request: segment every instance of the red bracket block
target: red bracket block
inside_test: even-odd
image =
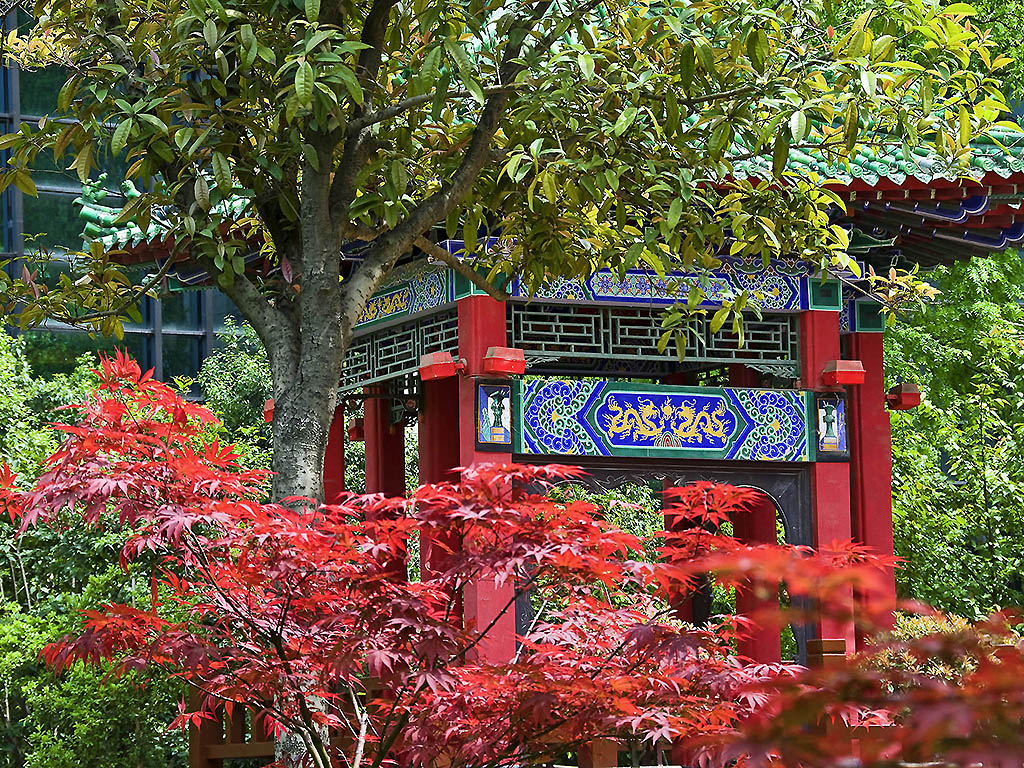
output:
[[[493,346],[488,348],[483,361],[483,373],[489,376],[504,377],[524,374],[526,366],[524,350],[497,346]]]
[[[272,423],[275,402],[273,398],[265,400],[263,410],[264,418],[266,423]]]
[[[904,383],[892,387],[886,394],[886,403],[891,410],[908,410],[916,407],[921,404],[922,398],[920,391],[917,385],[913,383]]]
[[[419,370],[421,379],[425,381],[452,377],[461,371],[465,372],[465,362],[460,358],[457,362],[449,352],[434,352],[421,355]]]
[[[349,420],[346,427],[347,436],[350,442],[361,442],[365,440],[364,422],[362,418],[354,418]]]
[[[825,386],[859,385],[865,381],[865,370],[860,360],[831,360],[825,364],[822,374],[822,380]]]

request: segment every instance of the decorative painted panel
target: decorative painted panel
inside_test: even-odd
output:
[[[507,383],[490,383],[478,382],[476,389],[476,446],[483,450],[510,451],[512,446],[512,427],[511,412],[512,386]]]
[[[814,459],[814,430],[810,394],[794,390],[732,389],[631,384],[599,380],[539,378],[515,382],[513,421],[516,452],[537,455],[681,457],[757,461],[809,461]]]
[[[847,434],[847,424],[845,399],[841,393],[818,395],[816,402],[817,440],[817,460],[846,460],[850,456]]]
[[[513,281],[512,293],[515,297],[594,303],[643,304],[668,305],[686,296],[692,285],[699,285],[705,292],[705,305],[714,306],[746,290],[763,310],[771,312],[797,311],[812,308],[810,281],[814,279],[812,267],[805,262],[772,260],[766,268],[760,260],[724,259],[721,267],[703,278],[690,273],[671,273],[662,278],[650,271],[629,270],[622,279],[610,270],[600,270],[585,280],[558,278],[531,295],[518,280]]]
[[[390,280],[370,299],[357,321],[357,328],[361,329],[383,321],[396,319],[436,309],[455,300],[453,275],[448,268],[430,265],[422,262],[395,270]]]

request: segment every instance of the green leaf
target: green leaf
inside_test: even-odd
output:
[[[714,51],[711,45],[707,39],[703,37],[698,37],[694,39],[695,50],[699,61],[706,72],[710,74],[715,72],[715,62]]]
[[[428,89],[438,77],[439,69],[443,53],[441,46],[435,46],[428,51],[424,58],[418,73],[418,76]]]
[[[59,91],[57,102],[57,108],[62,113],[68,112],[70,104],[77,92],[82,81],[81,77],[75,76],[66,81]]]
[[[638,108],[631,106],[621,112],[613,128],[613,133],[617,136],[621,136],[635,121],[638,114]]]
[[[678,226],[683,210],[683,200],[679,198],[675,198],[672,202],[670,206],[667,218],[668,223],[671,228],[674,229]]]
[[[778,134],[774,145],[772,158],[773,162],[773,175],[778,178],[781,177],[784,171],[789,157],[790,145],[790,132],[788,126],[781,128]]]
[[[125,147],[131,130],[132,130],[134,123],[133,119],[128,119],[121,122],[114,131],[111,141],[111,151],[114,155],[118,155]]]
[[[475,101],[482,107],[485,103],[485,98],[483,90],[480,84],[474,80],[468,80],[466,83],[467,88]]]
[[[168,127],[162,120],[154,115],[146,113],[141,113],[137,115],[138,119],[146,123],[166,136],[168,133]]]
[[[302,61],[297,68],[295,76],[295,89],[298,100],[301,105],[307,106],[311,103],[315,79],[315,74],[311,65],[306,61]]]
[[[729,306],[723,306],[715,313],[710,323],[710,329],[712,333],[716,333],[720,331],[728,317],[730,310]]]
[[[858,107],[855,101],[851,101],[848,106],[844,122],[844,133],[845,145],[847,149],[852,150],[856,145],[859,132],[859,112]]]
[[[967,147],[970,143],[972,135],[972,127],[971,118],[969,112],[962,103],[959,108],[958,120],[959,122],[959,142],[962,147]]]
[[[404,194],[408,184],[408,174],[404,164],[401,160],[396,158],[390,166],[389,175],[391,183],[395,191],[396,195],[400,196]]]
[[[214,178],[220,191],[225,195],[229,194],[233,186],[230,166],[226,157],[220,151],[214,151],[212,161]]]
[[[73,162],[71,167],[76,170],[79,180],[83,183],[88,180],[90,171],[92,167],[93,144],[90,142],[80,149]]]
[[[799,142],[806,138],[808,129],[808,121],[805,113],[798,110],[791,115],[789,123],[793,141]]]
[[[684,92],[689,93],[692,87],[696,66],[696,56],[694,47],[691,41],[683,46],[680,55],[680,84]]]
[[[765,61],[768,46],[767,37],[764,32],[758,29],[754,29],[747,37],[746,44],[747,55],[754,69],[759,73],[764,73]]]
[[[256,40],[253,32],[253,28],[251,24],[243,24],[240,29],[240,39],[244,46],[248,48],[255,46]]]
[[[962,2],[954,3],[942,9],[942,13],[945,15],[968,16],[974,16],[977,14],[977,10],[970,4]]]
[[[732,137],[732,126],[726,121],[722,121],[713,131],[709,140],[708,148],[712,156],[716,158],[720,157],[731,141]]]
[[[203,36],[209,48],[215,48],[219,35],[216,23],[211,17],[205,23],[203,29]]]
[[[455,62],[457,68],[464,79],[472,77],[473,67],[469,58],[459,42],[453,38],[447,38],[444,44],[446,49],[452,57]]]
[[[305,15],[307,20],[312,23],[317,21],[319,16],[321,3],[320,0],[305,0],[304,7]]]
[[[208,212],[211,208],[211,204],[209,194],[209,187],[204,177],[201,175],[196,178],[194,185],[194,193],[196,201],[200,208]]]
[[[362,88],[353,70],[345,65],[338,65],[332,69],[332,73],[338,76],[342,81],[350,97],[357,105],[362,106],[364,100],[364,96]]]
[[[594,77],[595,71],[595,62],[593,56],[589,53],[582,53],[578,59],[580,68],[586,79],[591,81]]]
[[[38,197],[37,188],[27,169],[23,168],[18,168],[13,175],[13,183],[17,189],[32,197]]]

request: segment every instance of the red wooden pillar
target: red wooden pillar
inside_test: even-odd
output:
[[[419,483],[424,484],[458,480],[451,471],[460,464],[459,397],[459,380],[455,377],[422,382],[423,409],[418,418]],[[457,543],[452,538],[436,542],[424,536],[421,540],[421,578],[428,581],[442,566],[445,552],[455,547]]]
[[[865,369],[865,380],[863,384],[852,388],[849,396],[850,428],[848,432],[851,454],[853,519],[852,530],[854,538],[883,555],[891,555],[893,551],[892,508],[892,453],[890,419],[885,404],[885,395],[883,361],[883,333],[855,333],[850,336],[849,356],[862,362]],[[888,597],[895,598],[894,571],[888,567],[885,574]]]
[[[381,493],[388,497],[406,496],[405,479],[404,425],[392,424],[390,415],[391,399],[370,397],[364,401],[364,425],[366,493]],[[406,557],[404,553],[385,564],[389,577],[395,580],[407,579]],[[366,394],[373,394],[373,390],[366,390]]]
[[[189,768],[222,768],[223,760],[210,757],[210,747],[224,743],[224,724],[222,712],[215,720],[203,720],[199,726],[189,725]],[[200,704],[198,694],[194,691],[190,691],[190,708],[194,711],[198,710]]]
[[[506,314],[504,304],[488,296],[474,295],[458,301],[458,322],[459,354],[466,362],[468,376],[458,376],[460,461],[466,467],[483,462],[511,462],[511,453],[478,452],[476,448],[476,377],[482,374],[483,359],[489,346],[506,346]],[[514,586],[510,583],[499,585],[488,579],[481,579],[466,587],[464,594],[464,614],[467,622],[481,629],[491,624],[501,611],[505,611],[488,633],[488,637],[479,647],[481,660],[499,662],[511,660],[516,652],[514,607],[508,605],[514,596]]]
[[[344,447],[345,431],[345,413],[343,404],[339,404],[336,408],[329,429],[324,464],[324,499],[327,504],[337,503],[345,488],[345,465]]]
[[[831,542],[849,540],[852,534],[850,466],[847,462],[815,462],[811,468],[814,544],[816,548],[827,547]],[[826,362],[840,359],[839,314],[833,311],[811,310],[800,314],[801,381],[805,388],[816,390],[822,388],[822,371]],[[818,628],[821,639],[844,639],[849,650],[855,649],[853,624],[823,617]],[[848,424],[847,434],[856,429],[856,424]],[[852,607],[852,593],[848,599]]]
[[[382,493],[387,496],[405,496],[405,479],[404,429],[401,424],[396,425],[391,423],[390,414],[391,400],[371,397],[364,401],[364,429],[365,443],[366,493]],[[367,394],[373,394],[368,389]]]
[[[736,604],[737,614],[759,617],[766,622],[765,626],[752,630],[750,636],[740,641],[738,647],[739,653],[757,662],[768,663],[781,661],[781,647],[780,628],[773,616],[779,612],[777,585],[767,596],[756,594],[749,589],[737,589]],[[777,544],[777,511],[775,503],[766,495],[761,494],[758,500],[746,511],[737,514],[732,520],[735,537],[747,544]]]

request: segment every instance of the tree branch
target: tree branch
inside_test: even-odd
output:
[[[465,278],[482,291],[499,301],[504,302],[511,298],[510,294],[495,285],[465,262],[447,250],[424,236],[420,236],[415,239],[413,244],[420,249],[430,257],[443,263]],[[382,233],[357,225],[350,225],[346,234],[361,240],[372,242]]]
[[[408,110],[433,101],[436,95],[435,91],[413,97],[410,97],[395,103],[376,112],[366,114],[351,121],[349,125],[349,131],[361,131],[371,126],[398,116]],[[482,89],[485,96],[491,95],[516,89],[518,86],[511,84],[486,87]],[[468,91],[455,91],[448,93],[448,97],[453,99],[462,98],[471,98],[472,94]]]
[[[168,275],[170,270],[177,261],[176,255],[172,253],[167,258],[159,270],[135,290],[131,292],[130,297],[121,301],[112,309],[87,313],[73,317],[59,318],[54,319],[72,325],[91,322],[109,317],[120,315],[123,311],[143,297],[153,288]]]
[[[490,143],[496,133],[509,98],[509,90],[503,89],[488,97],[461,163],[450,179],[436,192],[416,205],[405,219],[375,240],[375,244],[349,282],[341,319],[343,338],[350,338],[359,313],[401,256],[433,225],[447,216],[464,199],[482,170],[491,160]],[[546,14],[554,0],[540,0],[528,17],[512,27],[507,34],[510,41],[505,49],[499,69],[499,81],[512,83],[524,66],[520,59],[524,43],[529,32]],[[591,0],[576,12],[585,16],[600,0]],[[550,31],[543,40],[553,37]]]
[[[365,91],[367,85],[377,76],[382,60],[382,54],[391,10],[397,4],[398,0],[374,0],[365,20],[361,36],[361,41],[369,46],[361,51],[358,61],[357,74]],[[363,101],[368,104],[368,99]]]

